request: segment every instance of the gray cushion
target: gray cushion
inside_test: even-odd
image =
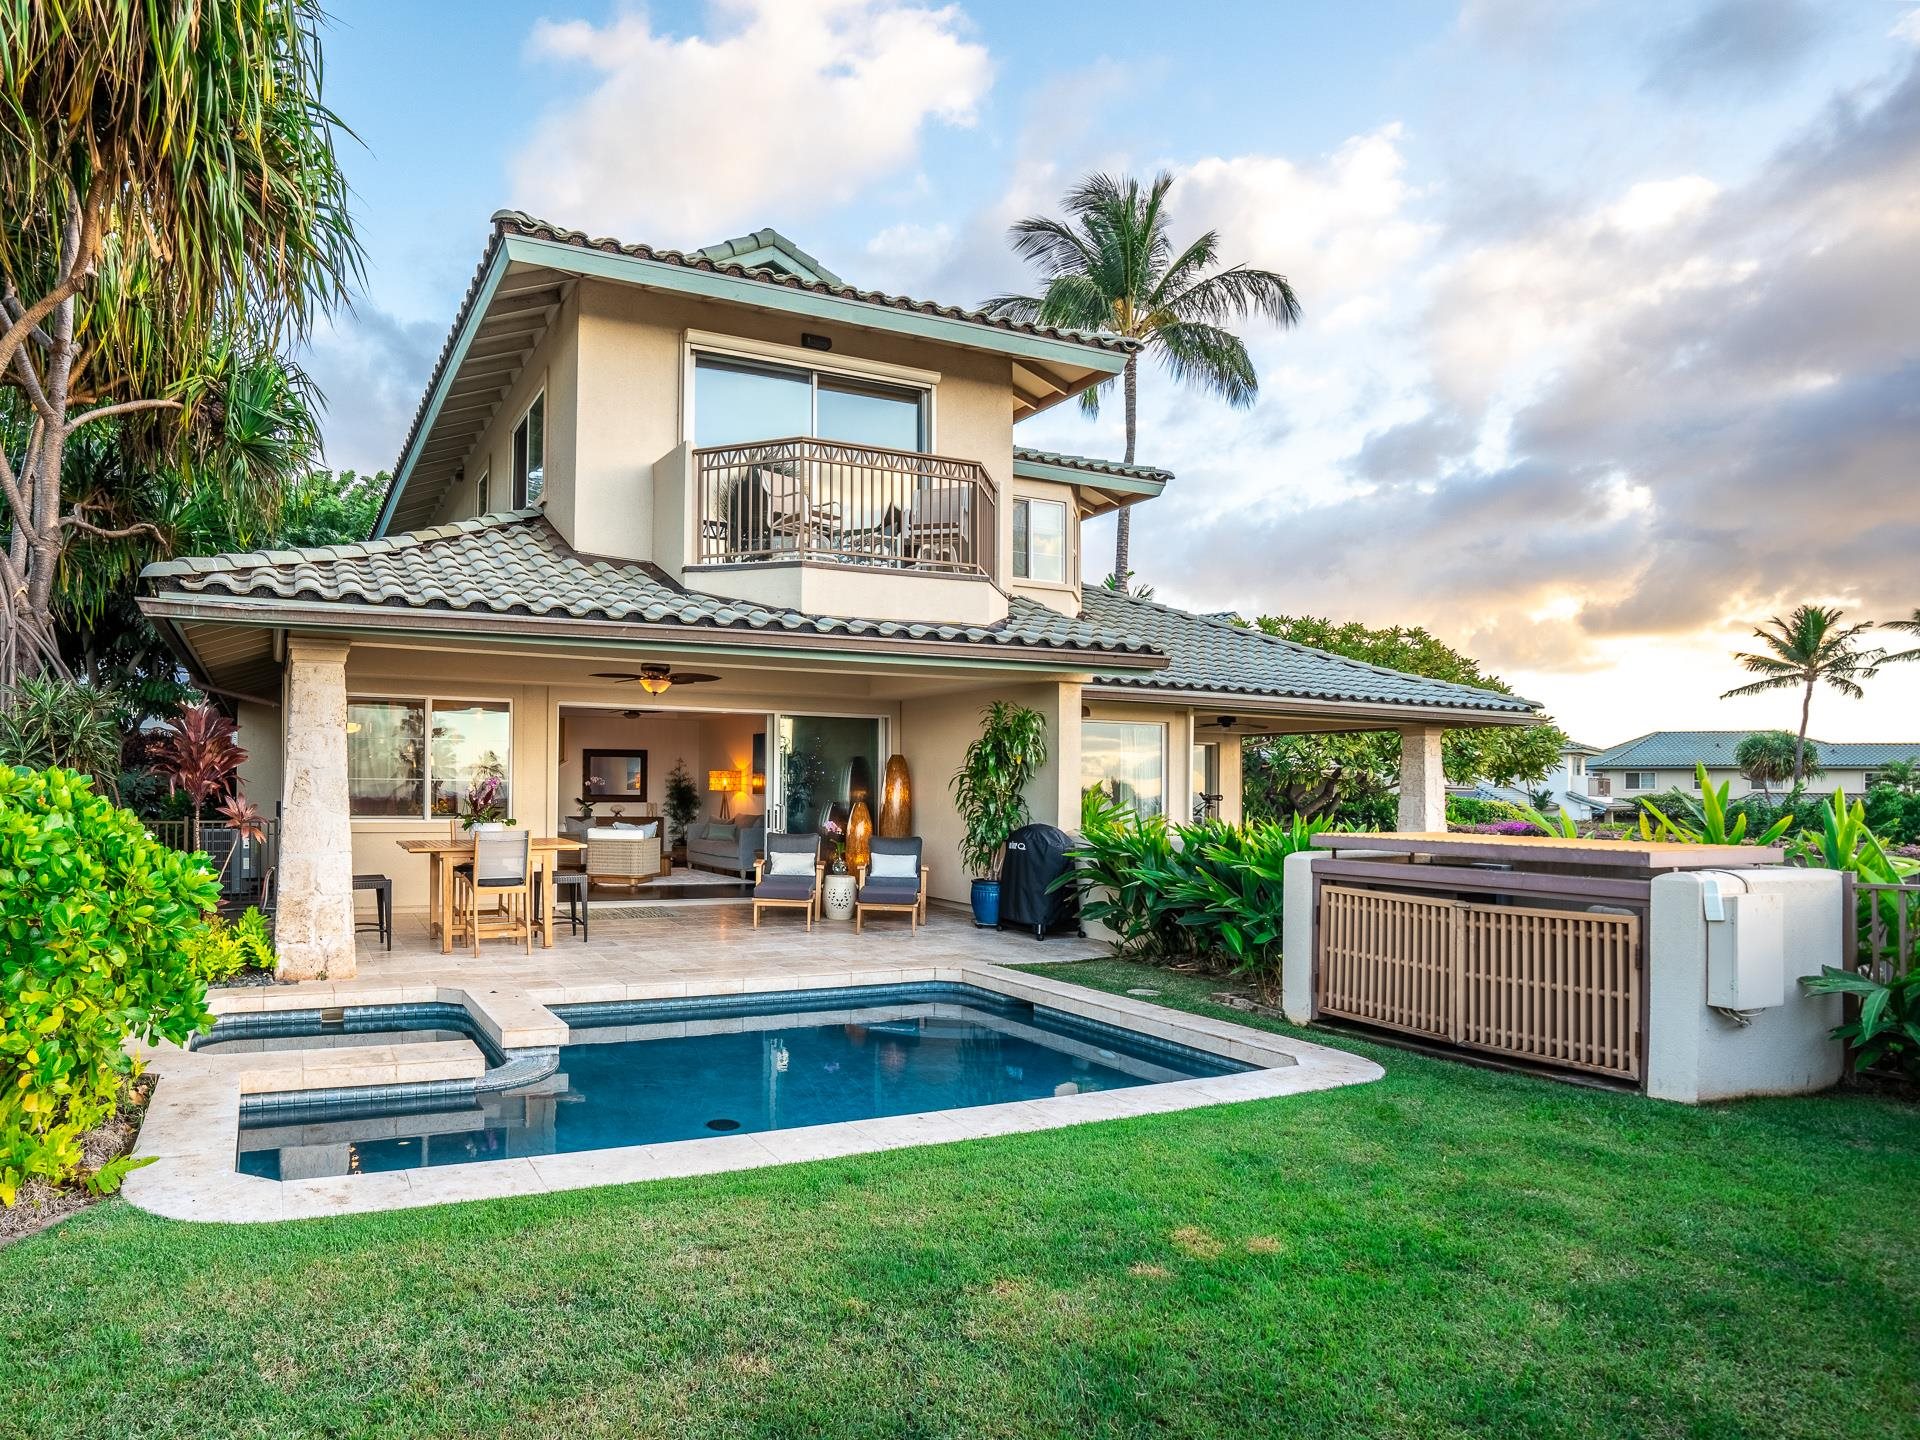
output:
[[[895,879],[871,879],[859,889],[857,898],[860,903],[898,905],[918,903],[918,880]]]
[[[787,875],[771,875],[755,886],[753,894],[756,899],[809,899],[814,893],[813,877],[810,870],[805,876]]]

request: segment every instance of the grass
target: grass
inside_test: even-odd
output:
[[[1384,1062],[1388,1078],[1357,1089],[736,1175],[300,1224],[236,1228],[163,1222],[116,1201],[0,1252],[0,1438],[15,1436],[934,1436],[1887,1436],[1913,1433],[1920,1406],[1920,1112],[1892,1101],[1842,1095],[1692,1110],[1342,1042]],[[1108,961],[1046,971],[1103,989],[1160,988],[1163,1003],[1243,1020],[1206,1002],[1219,983]]]

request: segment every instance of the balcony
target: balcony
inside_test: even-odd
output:
[[[993,576],[997,527],[994,481],[975,461],[800,437],[693,450],[694,565],[716,566],[803,562],[869,571],[928,574],[958,579]]]

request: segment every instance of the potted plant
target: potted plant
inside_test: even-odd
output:
[[[971,902],[976,925],[989,928],[998,926],[1000,897],[999,870],[1007,838],[1030,818],[1024,790],[1047,759],[1046,725],[1042,716],[1030,708],[995,700],[983,713],[981,734],[968,748],[950,783],[965,831],[960,856],[973,874]]]
[[[460,816],[461,827],[470,832],[476,830],[499,830],[513,826],[516,822],[509,813],[501,792],[504,788],[504,778],[499,775],[489,775],[478,780],[468,789]]]
[[[686,848],[688,828],[699,815],[702,807],[701,794],[681,759],[677,761],[665,780],[664,808],[672,843],[673,858],[678,863],[686,863],[687,855]]]

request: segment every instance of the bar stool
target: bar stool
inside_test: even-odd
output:
[[[568,907],[569,933],[579,932],[584,944],[589,938],[590,909],[587,902],[588,888],[588,876],[584,870],[556,871],[553,881],[556,903],[564,896]]]
[[[376,907],[376,918],[373,924],[356,923],[356,932],[371,929],[379,935],[388,951],[392,950],[392,880],[385,874],[354,874],[352,881],[353,891],[368,890],[373,891]]]

